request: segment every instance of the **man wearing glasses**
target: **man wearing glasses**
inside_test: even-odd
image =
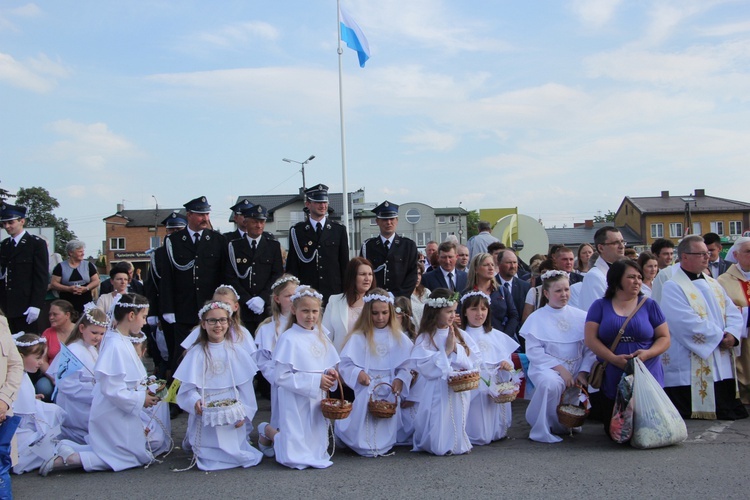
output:
[[[606,226],[601,228],[595,233],[594,244],[599,256],[594,266],[586,275],[582,285],[578,303],[579,308],[587,311],[594,301],[604,296],[607,287],[606,278],[610,265],[615,261],[623,258],[626,243],[618,229],[612,226]]]
[[[683,239],[678,246],[680,261],[674,268],[671,279],[664,283],[660,304],[670,329],[672,340],[668,351],[662,355],[665,390],[683,418],[734,420],[748,417],[748,412],[737,397],[734,370],[734,358],[739,352],[739,346],[744,326],[742,315],[720,284],[706,273],[710,254],[701,236],[692,235]]]

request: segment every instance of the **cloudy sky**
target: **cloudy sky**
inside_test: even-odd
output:
[[[519,211],[559,227],[617,208],[623,196],[657,196],[662,189],[683,195],[704,187],[709,195],[750,201],[746,186],[750,149],[750,8],[744,0],[578,0],[551,2],[416,0],[342,0],[369,39],[372,55],[364,70],[358,67],[356,53],[345,48],[343,62],[349,191],[365,187],[367,201],[423,202],[436,207],[461,205],[468,209],[517,206]],[[11,192],[20,187],[44,186],[62,203],[56,215],[65,217],[94,254],[105,234],[101,219],[115,212],[117,202],[131,209],[174,206],[204,194],[214,207],[213,221],[227,231],[228,208],[239,195],[294,193],[302,183],[298,167],[280,160],[316,157],[305,169],[308,185],[322,181],[338,192],[342,188],[338,97],[336,0],[238,1],[151,0],[3,1],[0,5],[0,185]]]

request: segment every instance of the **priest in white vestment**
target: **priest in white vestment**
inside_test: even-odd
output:
[[[671,279],[664,283],[660,304],[670,328],[672,342],[667,352],[663,356],[665,390],[684,418],[731,420],[746,418],[748,414],[738,397],[735,375],[735,357],[739,352],[739,345],[743,323],[740,311],[717,282],[705,274],[708,263],[708,250],[701,236],[694,235],[684,238],[678,247],[680,262],[675,268]]]

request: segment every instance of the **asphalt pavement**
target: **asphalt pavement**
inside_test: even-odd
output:
[[[180,446],[188,419],[184,413],[172,421],[172,434],[178,447],[160,463],[127,471],[86,473],[80,470],[53,472],[46,478],[30,473],[12,477],[14,496],[18,499],[225,499],[394,499],[403,498],[460,499],[489,498],[679,498],[683,499],[748,498],[748,457],[750,453],[750,419],[735,422],[717,421],[687,421],[689,439],[681,445],[653,450],[639,450],[613,443],[605,436],[599,422],[586,422],[581,433],[565,437],[563,443],[551,444],[534,443],[528,439],[529,428],[524,416],[528,401],[518,400],[513,403],[513,423],[507,439],[474,449],[468,455],[444,457],[412,452],[406,447],[397,447],[392,457],[362,458],[348,450],[337,449],[332,459],[334,465],[327,469],[291,470],[266,457],[257,467],[214,472],[199,471],[173,472],[188,465],[190,457]],[[269,420],[270,402],[261,398],[254,424]]]

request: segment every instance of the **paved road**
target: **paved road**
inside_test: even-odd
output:
[[[295,471],[281,466],[271,459],[265,459],[258,467],[208,473],[196,470],[177,473],[171,469],[185,467],[190,459],[182,449],[175,449],[162,464],[117,473],[70,471],[43,478],[34,473],[13,477],[13,488],[16,499],[120,498],[197,499],[263,499],[358,499],[443,498],[467,500],[477,498],[683,498],[748,498],[748,457],[750,453],[750,419],[736,422],[688,421],[689,440],[680,446],[655,450],[638,450],[610,442],[597,422],[586,423],[582,433],[566,438],[560,444],[540,444],[527,440],[529,428],[524,419],[526,401],[515,401],[513,405],[513,425],[506,440],[475,449],[466,456],[436,457],[399,447],[393,456],[367,460],[345,450],[337,450],[330,469]],[[184,414],[173,421],[173,435],[179,443],[183,437],[187,419]],[[256,424],[268,417],[269,403],[261,399]]]

